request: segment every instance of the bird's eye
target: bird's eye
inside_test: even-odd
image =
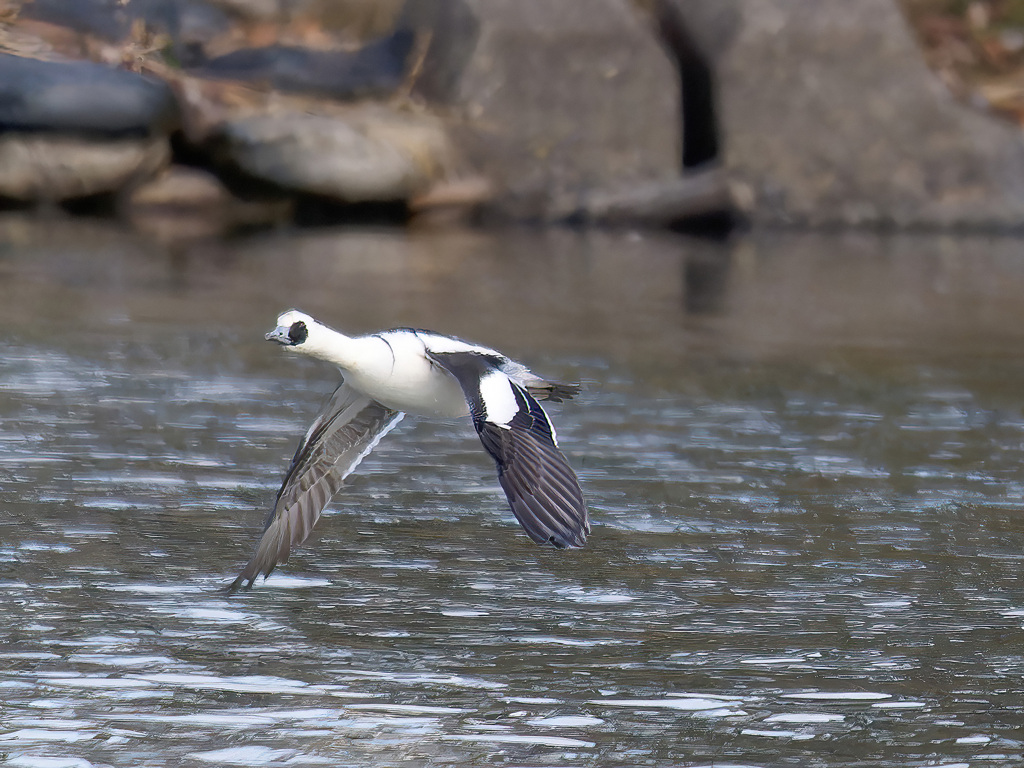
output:
[[[290,326],[288,334],[289,339],[294,346],[302,343],[308,338],[308,330],[306,324],[301,321],[297,321]]]

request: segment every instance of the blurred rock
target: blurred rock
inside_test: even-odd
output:
[[[631,183],[673,179],[681,172],[680,139],[679,75],[643,16],[626,0],[410,0],[406,18],[435,35],[417,80],[417,89],[433,100],[460,107],[466,119],[453,127],[472,164],[494,181],[497,194],[492,207],[503,215],[521,219],[548,219],[577,206],[579,197],[589,190]]]
[[[325,35],[350,41],[364,41],[382,37],[393,31],[405,0],[208,0],[213,4],[221,8],[245,23],[273,24],[276,29],[275,40],[308,43],[312,37]]]
[[[671,180],[630,185],[625,187],[597,190],[586,196],[579,210],[567,212],[565,218],[584,222],[614,225],[642,225],[664,227],[706,216],[727,212],[735,208],[725,175],[719,167],[711,167],[704,170],[684,175]]]
[[[146,134],[170,130],[176,122],[176,102],[170,88],[164,82],[91,62],[47,62],[0,53],[0,130],[84,132],[107,134]]]
[[[956,103],[926,65],[896,4],[888,0],[761,0],[755,3],[738,0],[658,0],[654,4],[664,26],[675,27],[704,55],[716,88],[715,112],[686,114],[686,131],[701,130],[709,119],[717,123],[721,148],[719,163],[749,201],[748,214],[754,223],[813,225],[1020,227],[1024,222],[1024,145],[1019,130]]]
[[[127,3],[116,0],[34,0],[23,5],[20,12],[23,17],[66,27],[80,33],[90,35],[109,42],[119,41],[128,36],[133,19],[127,8]]]
[[[393,92],[403,81],[407,60],[414,41],[413,31],[400,28],[390,35],[354,51],[322,51],[279,45],[237,50],[211,60],[191,73],[201,77],[226,79],[263,84],[284,91],[318,94],[340,99],[387,95]]]
[[[159,175],[134,189],[126,202],[137,208],[189,209],[196,208],[207,210],[225,208],[232,203],[233,197],[219,180],[212,174],[203,170],[174,165],[166,169]]]
[[[407,204],[412,217],[410,223],[416,226],[445,227],[466,225],[482,205],[493,199],[493,188],[488,180],[479,176],[441,180],[421,194],[412,197]]]
[[[114,139],[52,134],[8,133],[0,134],[0,196],[23,201],[57,201],[117,191],[130,184],[148,178],[168,162],[171,153],[166,138]]]
[[[403,114],[381,108],[355,111],[336,116],[300,114],[261,115],[230,121],[224,128],[228,158],[240,169],[252,176],[290,190],[326,196],[343,202],[402,201],[424,190],[442,174],[451,154],[446,134],[439,120],[425,115]]]
[[[475,176],[464,178],[441,181],[410,200],[410,208],[417,212],[425,212],[433,209],[450,208],[471,208],[479,205],[493,198],[493,189],[488,181],[484,177]]]
[[[459,102],[459,84],[474,53],[480,33],[480,22],[475,12],[467,6],[465,0],[407,0],[398,23],[421,32],[428,40],[425,55],[416,74],[414,86],[416,93],[433,103],[449,104]]]
[[[278,0],[210,0],[213,4],[239,17],[246,19],[264,21],[273,21],[278,19],[282,12],[281,6]]]
[[[166,35],[170,38],[172,54],[178,65],[187,67],[201,65],[210,55],[208,49],[231,31],[231,24],[226,14],[214,5],[196,0],[132,0],[128,7],[133,16],[144,21],[151,32]]]
[[[281,0],[281,15],[290,30],[300,29],[304,26],[321,29],[333,35],[340,35],[355,41],[365,41],[384,36],[396,28],[396,21],[404,4],[404,0]]]
[[[195,66],[203,63],[208,57],[207,47],[217,48],[221,40],[232,36],[232,27],[228,16],[217,6],[204,0],[34,0],[23,7],[18,27],[39,29],[38,24],[54,25],[78,35],[77,47],[88,57],[110,62],[119,56],[128,61],[136,55],[147,55],[158,49],[168,53],[173,61],[181,66]],[[62,41],[54,40],[62,50],[71,47]],[[53,32],[43,32],[44,38],[53,39]]]
[[[229,81],[214,81],[191,77],[180,72],[169,71],[164,74],[176,94],[181,112],[181,124],[183,136],[192,147],[199,148],[205,154],[211,139],[219,135],[224,124],[233,118],[263,113],[272,113],[282,109],[272,102],[283,101],[279,94],[263,92],[245,85]]]
[[[291,205],[288,201],[266,202],[242,201],[232,195],[215,175],[203,170],[174,165],[168,168],[151,180],[132,189],[122,202],[122,210],[135,227],[164,241],[200,238],[222,234],[240,226],[266,225],[285,221],[291,213]]]

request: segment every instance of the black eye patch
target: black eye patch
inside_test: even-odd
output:
[[[308,330],[306,324],[301,321],[297,321],[290,326],[288,334],[288,337],[293,346],[303,343],[308,337]]]

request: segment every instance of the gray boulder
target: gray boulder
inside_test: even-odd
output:
[[[176,122],[176,102],[166,83],[90,62],[47,62],[0,53],[0,197],[29,201],[53,201],[114,192],[153,174],[168,162],[170,150],[165,132]]]
[[[112,193],[151,176],[168,163],[170,152],[168,142],[164,137],[111,139],[107,138],[9,132],[0,136],[0,196],[23,201],[57,201],[105,193]]]
[[[422,192],[440,175],[450,153],[446,134],[438,120],[430,117],[396,113],[385,108],[370,107],[335,115],[315,115],[300,113],[253,116],[230,121],[223,127],[227,159],[248,175],[289,190],[325,196],[347,203],[402,201]]]
[[[719,160],[754,224],[1017,227],[1024,224],[1024,146],[1019,129],[957,103],[929,70],[894,0],[714,0],[655,0],[654,8],[683,65],[692,58],[707,65],[716,96],[707,110],[692,109],[684,117],[687,134],[715,127]]]
[[[405,21],[431,30],[432,43],[417,80],[419,90],[433,102],[457,108],[453,129],[470,163],[494,182],[496,196],[492,205],[503,215],[521,219],[552,219],[579,208],[581,199],[591,190],[637,182],[648,183],[675,179],[681,170],[679,84],[677,72],[643,15],[627,0],[410,0]]]
[[[170,87],[164,82],[92,62],[59,62],[43,61],[0,53],[0,131],[37,131],[70,132],[115,135],[130,134],[139,135],[163,132],[173,127],[177,118],[176,102]]]

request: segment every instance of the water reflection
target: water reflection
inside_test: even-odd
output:
[[[561,765],[1016,765],[1020,763],[1022,526],[1024,267],[1013,240],[778,236],[712,246],[670,236],[556,232],[466,233],[310,232],[201,244],[174,255],[97,224],[43,226],[12,217],[1,221],[0,384],[0,749],[10,765]],[[282,356],[260,336],[279,309],[295,305],[353,331],[404,324],[430,327],[498,346],[552,377],[589,382],[581,401],[559,407],[560,438],[592,502],[595,531],[587,550],[561,554],[535,547],[519,533],[469,424],[408,421],[370,457],[320,525],[319,540],[253,592],[228,600],[217,592],[247,558],[290,451],[335,379],[331,370]]]

